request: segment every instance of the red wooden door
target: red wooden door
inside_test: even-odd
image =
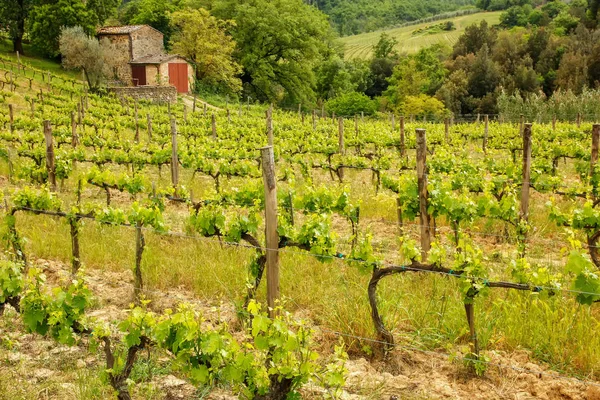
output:
[[[169,73],[169,83],[173,85],[177,88],[178,93],[185,93],[189,92],[188,85],[188,73],[187,75],[188,65],[185,63],[168,63]]]
[[[145,65],[131,65],[132,71],[133,86],[145,85],[147,84],[146,79],[146,69]]]

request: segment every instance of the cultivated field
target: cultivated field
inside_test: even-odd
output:
[[[266,122],[264,105],[230,104],[228,111],[122,100],[90,94],[71,76],[47,73],[0,57],[0,181],[3,190],[2,231],[6,253],[0,261],[0,299],[5,313],[0,318],[0,399],[105,399],[127,390],[133,399],[264,398],[280,382],[292,382],[299,398],[405,399],[596,398],[600,360],[599,312],[600,284],[597,255],[600,227],[597,161],[600,128],[584,115],[578,120],[528,124],[518,121],[423,122],[395,116],[330,118],[310,109],[301,114],[275,110]],[[268,258],[279,253],[282,310],[279,316],[265,312]],[[279,215],[275,241],[268,245],[264,233],[274,226],[265,219],[275,204]],[[263,181],[269,175],[267,142],[273,141],[274,179]],[[341,342],[350,359],[335,347]]]
[[[424,47],[430,46],[434,44],[442,43],[452,46],[463,32],[466,27],[473,24],[477,24],[484,19],[491,25],[498,24],[501,12],[483,12],[474,14],[414,25],[398,28],[367,33],[341,38],[340,40],[345,46],[346,59],[359,58],[365,59],[371,56],[372,48],[377,43],[382,32],[385,32],[398,41],[397,52],[413,53]],[[431,34],[423,33],[417,34],[413,34],[414,31],[433,25],[447,22],[451,21],[455,23],[456,30]]]

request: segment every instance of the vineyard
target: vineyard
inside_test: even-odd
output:
[[[244,399],[348,398],[350,358],[366,357],[386,371],[399,372],[401,351],[411,350],[448,358],[473,379],[513,365],[498,362],[499,353],[524,350],[547,368],[534,374],[569,380],[580,394],[596,386],[600,349],[597,303],[600,299],[600,170],[597,166],[600,128],[584,113],[569,121],[532,122],[482,115],[470,120],[416,121],[410,116],[341,117],[314,110],[279,110],[247,102],[214,109],[194,103],[161,104],[89,94],[78,80],[36,69],[25,63],[0,56],[0,169],[2,185],[3,242],[7,251],[0,262],[0,344],[5,348],[12,346],[11,325],[66,346],[86,346],[99,363],[105,392],[79,398],[157,398],[137,386],[141,363],[154,356],[168,359],[170,368],[197,388],[198,399],[217,387]],[[117,295],[107,297],[88,282],[119,273],[111,288]],[[123,305],[113,313],[105,313],[106,303]],[[14,389],[11,398],[28,398]]]

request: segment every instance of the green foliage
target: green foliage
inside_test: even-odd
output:
[[[376,112],[377,106],[375,101],[370,99],[369,97],[361,93],[353,92],[343,94],[327,101],[326,108],[329,113],[333,112],[337,115],[344,116],[350,116],[359,115],[363,113],[366,115],[372,115]]]
[[[60,208],[61,204],[60,199],[47,189],[38,190],[28,187],[26,187],[17,191],[13,194],[13,202],[16,208],[26,208],[36,210],[56,210]]]
[[[15,298],[21,294],[24,286],[22,265],[18,263],[6,260],[0,260],[0,305],[4,303],[11,298]]]
[[[45,275],[35,269],[30,269],[21,300],[20,304],[23,321],[28,332],[33,332],[43,335],[47,334],[62,344],[73,345],[77,339],[77,334],[81,332],[84,326],[84,315],[91,302],[91,293],[82,277],[77,277],[65,288],[57,287],[48,292],[44,286]]]
[[[86,4],[77,0],[52,0],[40,4],[33,7],[30,13],[29,24],[29,35],[31,38],[32,44],[40,53],[53,58],[59,56],[59,41],[60,31],[62,27],[81,26],[86,34],[91,35],[95,35],[95,26],[97,19],[94,11],[87,8]]]

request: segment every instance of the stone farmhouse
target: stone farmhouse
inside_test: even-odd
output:
[[[147,25],[131,25],[127,26],[112,26],[100,28],[97,32],[98,40],[107,38],[110,42],[116,56],[115,76],[124,86],[174,86],[178,93],[189,93],[194,76],[193,68],[183,57],[173,54],[167,54],[164,49],[163,34],[157,30]]]

